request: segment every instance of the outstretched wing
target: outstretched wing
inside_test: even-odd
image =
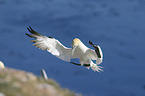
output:
[[[47,50],[49,52],[53,55],[54,55],[59,58],[65,61],[68,61],[69,62],[71,58],[75,58],[75,56],[72,56],[72,49],[70,48],[68,48],[63,45],[56,39],[52,37],[47,37],[43,35],[38,33],[35,31],[29,26],[29,28],[27,28],[30,33],[33,33],[31,34],[27,34],[26,32],[26,35],[32,38],[35,38],[35,40],[31,40],[31,42],[35,43],[33,45],[43,50]]]
[[[88,57],[89,55],[92,60],[96,60],[96,64],[100,64],[102,62],[103,58],[103,54],[101,49],[100,46],[96,45],[95,45],[90,41],[89,40],[89,44],[93,46],[95,49],[96,50],[88,49],[87,51],[88,55]]]

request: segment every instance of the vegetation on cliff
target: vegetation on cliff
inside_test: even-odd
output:
[[[61,88],[54,80],[50,79],[48,79],[46,80],[41,77],[38,77],[33,74],[32,73],[18,70],[14,69],[7,68],[3,69],[0,69],[0,94],[3,94],[1,95],[0,96],[80,96],[79,94],[75,94],[75,93],[65,88]]]

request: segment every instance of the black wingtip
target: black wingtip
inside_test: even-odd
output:
[[[30,25],[29,28],[31,28],[32,29]]]
[[[89,43],[90,45],[94,45],[93,44],[90,40]]]
[[[34,31],[30,25],[29,28],[31,31]]]
[[[34,31],[31,27],[30,25],[28,28],[27,26],[27,29],[31,34],[33,30]]]
[[[43,36],[37,32],[35,30],[34,31],[30,25],[28,28],[27,26],[27,30],[31,33],[39,36]]]
[[[34,36],[29,34],[25,33],[26,35],[32,38],[34,38]]]
[[[30,29],[28,28],[32,29],[31,26],[28,26],[27,29]]]
[[[90,40],[89,43],[89,44],[93,46],[95,49],[96,55],[97,53],[98,58],[101,58],[100,49],[99,51],[98,45],[94,45]]]
[[[50,36],[49,36],[48,37],[52,39],[54,38]]]
[[[31,31],[28,26],[27,29],[30,33]]]
[[[31,34],[24,33],[28,36]]]
[[[37,34],[38,37],[39,36],[45,36],[37,32],[33,29],[32,28],[30,25],[28,28],[27,26],[27,30],[31,33],[33,34],[31,35],[26,33],[27,36],[35,38]],[[53,37],[49,36],[49,38],[53,39]]]

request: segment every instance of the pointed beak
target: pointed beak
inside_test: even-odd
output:
[[[72,56],[73,56],[77,46],[79,45],[76,45],[72,47]]]

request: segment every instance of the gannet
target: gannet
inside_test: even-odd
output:
[[[1,60],[0,62],[0,69],[4,69],[5,67],[3,62]]]
[[[89,69],[91,67],[93,71],[95,71],[99,72],[103,71],[102,67],[98,65],[102,62],[103,58],[102,50],[101,50],[100,46],[94,45],[90,40],[89,42],[95,49],[96,50],[91,49],[84,45],[80,39],[76,38],[72,41],[71,46],[72,44],[72,48],[68,48],[66,47],[62,44],[56,39],[50,36],[48,37],[41,34],[35,31],[29,26],[28,28],[27,26],[28,31],[32,34],[27,34],[26,32],[26,35],[32,38],[35,38],[35,40],[31,40],[31,42],[35,43],[33,45],[40,49],[45,50],[46,50],[52,54],[53,55],[57,57],[58,57],[58,58],[71,63],[77,65],[84,66]],[[73,62],[69,62],[74,58],[78,58],[80,62],[80,64],[75,63]],[[94,63],[94,60],[96,60],[96,63]]]

